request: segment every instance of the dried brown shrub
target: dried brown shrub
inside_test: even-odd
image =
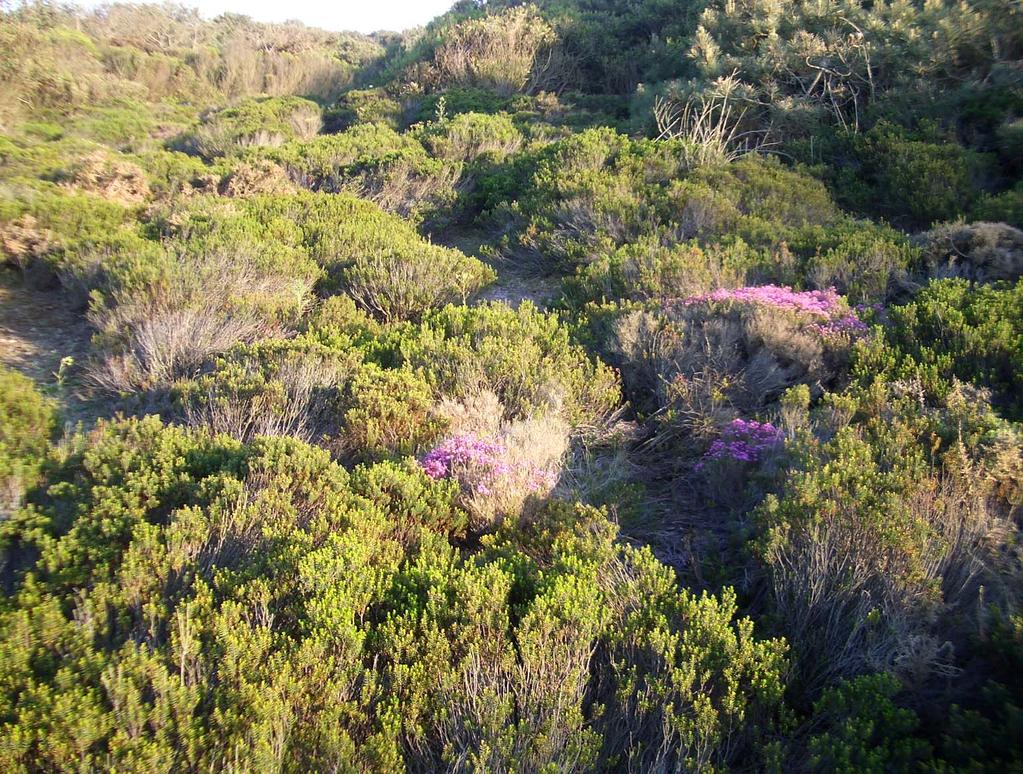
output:
[[[924,258],[931,274],[942,277],[955,276],[982,282],[990,282],[1002,280],[1014,281],[1023,275],[1023,231],[1003,223],[978,222],[970,224],[958,223],[939,226],[921,235],[918,240],[924,251]]]
[[[250,163],[242,163],[234,167],[219,186],[219,192],[223,195],[231,197],[242,197],[264,194],[279,195],[293,193],[296,189],[286,172],[281,166],[265,160],[256,160]]]
[[[146,200],[150,194],[149,184],[142,169],[133,163],[123,160],[112,158],[104,151],[98,151],[87,156],[75,165],[68,183],[71,187],[98,195],[106,199],[128,205],[138,204]]]
[[[26,214],[6,223],[0,223],[0,246],[6,259],[24,272],[36,260],[44,255],[54,246],[55,238],[48,230],[40,227],[36,219],[31,214]]]
[[[240,343],[249,343],[283,333],[293,315],[300,313],[309,303],[314,277],[274,274],[244,255],[218,251],[197,256],[179,255],[164,278],[141,290],[116,290],[105,303],[91,308],[88,319],[99,332],[99,339],[106,352],[90,369],[91,380],[100,388],[114,393],[166,387],[176,379],[194,375],[206,361]]]

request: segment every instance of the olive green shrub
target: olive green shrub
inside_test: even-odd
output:
[[[238,152],[244,148],[266,146],[277,147],[292,139],[308,140],[317,135],[321,127],[321,112],[317,103],[296,97],[276,97],[263,99],[249,99],[235,106],[218,110],[206,116],[195,130],[179,141],[181,147],[209,159]]]
[[[464,302],[495,278],[493,271],[481,262],[456,250],[435,245],[422,238],[409,224],[354,196],[306,194],[289,197],[256,197],[245,204],[256,219],[284,221],[298,226],[302,245],[327,274],[326,289],[346,292],[365,309],[385,320],[416,318],[432,308],[456,301]]]
[[[46,456],[55,426],[55,410],[50,400],[41,395],[29,379],[7,368],[0,368],[0,517],[8,517],[20,503],[25,490],[34,485],[41,463]]]

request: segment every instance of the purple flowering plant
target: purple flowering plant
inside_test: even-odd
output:
[[[504,459],[506,451],[502,443],[488,441],[469,434],[463,434],[447,439],[428,453],[419,463],[428,476],[435,480],[446,478],[457,478],[464,489],[468,486],[475,494],[488,495],[501,477],[508,475],[511,471]]]
[[[692,296],[681,301],[684,306],[713,303],[732,303],[767,306],[791,311],[818,319],[811,328],[826,338],[859,335],[869,330],[868,326],[859,318],[855,311],[850,310],[833,286],[825,290],[795,291],[789,286],[768,285],[716,290],[709,293]]]
[[[508,463],[508,448],[502,443],[481,438],[469,433],[451,437],[440,444],[420,459],[420,466],[429,477],[435,480],[447,478],[456,479],[465,494],[487,496],[493,494],[498,486],[520,481],[530,492],[552,487],[556,480],[555,472],[542,467],[515,465]]]
[[[753,463],[761,460],[763,456],[783,443],[784,435],[782,431],[771,423],[737,418],[727,425],[718,439],[713,442],[701,461],[697,466],[697,470],[702,470],[708,462],[724,460]]]

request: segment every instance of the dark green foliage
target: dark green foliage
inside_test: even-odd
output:
[[[850,164],[840,171],[834,185],[839,200],[852,208],[897,222],[924,227],[938,221],[950,220],[971,209],[978,200],[990,168],[990,160],[946,138],[934,137],[935,132],[920,132],[915,136],[887,123],[880,123],[865,134],[850,138],[853,156]]]
[[[396,130],[403,128],[405,109],[400,102],[390,96],[382,89],[351,90],[344,95],[330,115],[330,119],[344,129],[361,124],[380,124]]]
[[[995,195],[982,197],[975,207],[973,213],[973,217],[978,220],[1000,222],[1004,222],[1019,228],[1023,228],[1023,182],[1019,182],[1013,189]]]
[[[464,87],[453,87],[445,89],[440,93],[428,95],[421,100],[419,112],[417,116],[417,121],[428,121],[436,119],[441,103],[447,116],[452,117],[465,113],[494,114],[511,110],[523,100],[515,97],[503,96],[494,91],[480,88]]]
[[[809,741],[810,767],[814,770],[840,772],[882,772],[911,770],[915,763],[928,759],[927,744],[912,737],[919,725],[919,720],[911,710],[898,707],[892,700],[897,695],[900,686],[897,680],[886,674],[877,674],[846,682],[826,691],[815,707],[814,721],[825,724],[828,730],[814,735]]]

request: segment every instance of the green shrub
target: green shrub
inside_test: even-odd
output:
[[[195,130],[177,140],[182,148],[210,159],[239,152],[243,148],[266,146],[277,147],[292,139],[308,140],[317,135],[321,127],[321,110],[315,102],[297,97],[271,97],[245,100],[236,106],[219,109],[206,116]]]
[[[786,634],[797,655],[797,685],[811,697],[837,678],[849,678],[884,667],[919,688],[966,663],[943,643],[974,636],[985,605],[1012,605],[1012,592],[998,592],[1011,568],[995,558],[1004,548],[1006,520],[1021,465],[1013,450],[1017,433],[995,417],[980,395],[960,385],[940,398],[928,394],[911,373],[884,366],[898,359],[883,339],[863,342],[856,347],[853,386],[841,394],[827,394],[812,420],[788,445],[788,470],[777,495],[770,495],[757,510],[757,551],[769,575],[775,624]]]
[[[103,352],[92,370],[93,381],[106,390],[118,393],[126,390],[167,388],[177,379],[193,376],[207,361],[239,344],[279,335],[295,326],[311,302],[311,292],[322,271],[301,246],[301,235],[295,225],[280,218],[259,220],[229,201],[196,199],[183,208],[171,210],[161,225],[167,233],[161,244],[153,241],[142,259],[130,252],[107,264],[116,268],[92,294],[89,317],[98,334],[93,343]]]
[[[114,270],[117,261],[107,259],[111,255],[124,255],[129,249],[135,251],[140,261],[145,262],[152,253],[152,244],[142,238],[138,224],[133,219],[133,210],[120,202],[70,190],[50,183],[18,183],[0,186],[0,229],[3,233],[3,254],[6,259],[45,284],[55,276],[71,294],[73,304],[84,305],[88,292],[100,282],[99,277]]]
[[[551,65],[542,56],[556,41],[556,34],[540,14],[536,6],[525,5],[478,18],[467,19],[442,30],[430,64],[423,73],[428,85],[434,88],[456,85],[491,89],[502,95],[528,91],[543,83],[550,73],[544,71]]]
[[[431,157],[421,143],[411,133],[401,134],[381,124],[360,124],[341,134],[322,136],[308,142],[290,143],[275,150],[261,150],[254,156],[269,159],[285,167],[293,179],[311,190],[333,193],[348,192],[370,199],[389,211],[405,216],[421,217],[451,204],[455,196],[454,187],[462,171],[459,164]]]
[[[362,364],[362,354],[349,338],[324,344],[302,337],[289,340],[266,340],[252,346],[238,346],[212,364],[211,373],[175,385],[175,398],[180,412],[192,426],[206,427],[245,442],[265,436],[288,436],[321,445],[347,460],[373,460],[423,451],[445,427],[434,411],[434,397],[427,382],[409,370],[386,370],[373,363]]]
[[[11,574],[12,593],[0,612],[2,733],[19,741],[0,750],[5,768],[100,766],[131,768],[215,767],[228,757],[242,768],[316,768],[328,764],[375,770],[442,767],[463,760],[502,769],[604,767],[625,756],[637,766],[721,767],[752,751],[740,725],[767,723],[782,694],[783,643],[755,639],[749,619],[737,619],[734,594],[696,596],[676,588],[672,572],[648,552],[617,544],[614,527],[599,510],[558,504],[463,556],[445,537],[460,524],[450,484],[431,481],[414,465],[388,463],[347,473],[319,451],[284,438],[243,444],[167,426],[153,418],[107,425],[74,442],[72,453],[48,475],[46,495],[0,528],[0,551],[32,557]]]
[[[842,683],[824,692],[814,709],[814,720],[827,728],[809,739],[810,765],[813,770],[881,773],[895,770],[908,770],[930,759],[929,745],[914,736],[919,727],[919,719],[912,710],[898,707],[893,701],[900,688],[899,682],[887,673],[866,676]]]
[[[969,210],[979,195],[978,181],[984,171],[984,159],[956,144],[938,144],[904,139],[897,134],[878,127],[868,134],[868,165],[875,180],[880,195],[876,210],[893,220],[906,215],[912,223],[922,225],[954,219]]]
[[[792,251],[802,259],[798,274],[805,276],[808,284],[818,288],[835,287],[854,303],[883,303],[897,284],[918,268],[920,253],[904,234],[886,225],[848,218],[823,226],[817,226],[801,229],[788,244]]]
[[[405,109],[401,102],[391,96],[383,89],[351,90],[344,94],[331,116],[346,129],[358,124],[379,124],[395,130],[401,129],[404,122]]]
[[[494,392],[504,407],[508,419],[528,417],[534,413],[562,412],[573,425],[596,423],[618,404],[619,394],[616,374],[606,366],[591,359],[581,347],[571,342],[568,331],[554,315],[541,313],[527,301],[516,310],[496,303],[473,307],[446,307],[426,315],[421,325],[400,327],[388,335],[388,345],[397,361],[423,372],[429,382],[441,395],[466,399],[483,388]]]
[[[922,121],[916,129],[910,130],[882,120],[867,132],[827,135],[821,138],[823,159],[835,162],[830,167],[817,167],[828,182],[838,202],[847,208],[911,228],[927,227],[936,222],[954,220],[970,212],[979,200],[991,176],[991,157],[966,148],[933,122]]]
[[[427,450],[429,444],[437,441],[444,428],[444,422],[433,412],[434,398],[429,385],[422,377],[406,369],[390,370],[370,364],[356,373],[349,385],[346,406],[337,443],[342,453],[348,458],[373,459],[396,455],[409,455]]]
[[[1015,188],[996,195],[986,195],[981,198],[973,209],[972,219],[994,222],[1004,222],[1018,228],[1023,229],[1023,183],[1018,183]]]
[[[918,363],[926,385],[940,395],[948,391],[947,384],[954,376],[993,391],[995,404],[1007,416],[1017,420],[1023,415],[1023,281],[1012,285],[972,285],[967,280],[949,280],[931,281],[909,304],[889,310],[893,324],[888,333],[889,346]]]
[[[0,367],[0,516],[7,517],[19,503],[24,491],[35,484],[41,462],[48,452],[49,443],[55,427],[55,411],[52,403],[37,391],[31,380],[13,371]]]
[[[430,124],[421,132],[421,138],[432,155],[451,161],[472,162],[482,157],[499,162],[518,151],[525,139],[507,114],[489,115],[481,113],[461,113],[448,120]]]
[[[466,256],[459,251],[431,244],[418,235],[409,224],[382,211],[374,205],[351,196],[306,194],[290,197],[256,197],[245,204],[250,212],[259,219],[277,219],[296,224],[301,231],[302,242],[327,273],[326,289],[347,292],[365,309],[385,320],[417,318],[431,308],[455,301],[463,302],[494,279],[493,271],[477,260]]]
[[[337,432],[338,416],[345,406],[344,393],[361,364],[360,353],[354,349],[343,351],[298,339],[286,340],[266,340],[252,346],[237,347],[215,362],[210,372],[192,380],[175,385],[175,399],[181,412],[190,425],[209,428],[244,442],[263,436],[290,436],[309,442],[327,445]]]
[[[436,119],[441,99],[447,116],[454,117],[463,113],[495,114],[512,110],[519,101],[519,97],[502,95],[495,91],[489,89],[474,87],[454,86],[423,97],[416,121],[426,122]]]
[[[612,248],[658,229],[657,208],[664,199],[664,186],[681,169],[676,149],[670,144],[632,140],[609,129],[593,129],[570,137],[544,148],[509,180],[516,188],[501,186],[510,200],[506,207],[519,226],[515,240],[520,246],[557,261],[552,268],[567,268],[599,250]],[[483,185],[493,189],[496,180]]]
[[[706,168],[684,177],[683,147],[675,141],[632,140],[607,128],[584,131],[554,143],[517,163],[496,168],[481,179],[480,186],[485,202],[503,196],[507,203],[493,208],[495,214],[508,213],[517,227],[508,247],[524,248],[557,262],[553,268],[565,270],[637,241],[667,245],[696,238],[701,245],[740,239],[756,250],[773,249],[815,233],[822,235],[842,218],[823,184],[805,174],[787,169],[778,163],[751,156],[728,165]],[[818,246],[807,241],[802,250],[812,255]]]
[[[566,299],[575,309],[589,302],[598,303],[617,301],[660,302],[692,296],[719,287],[743,286],[755,276],[764,276],[767,271],[758,271],[766,261],[762,256],[753,253],[740,242],[724,247],[712,246],[704,249],[692,241],[663,247],[656,238],[645,237],[638,241],[627,244],[577,269],[575,275],[564,279],[563,286]]]
[[[119,104],[91,107],[75,118],[70,128],[74,135],[99,142],[121,151],[136,150],[150,139],[156,128],[156,122],[150,108],[144,103],[137,101],[124,101]]]
[[[44,122],[28,121],[21,124],[19,129],[27,136],[46,142],[50,142],[62,139],[64,132],[63,128],[57,124],[48,122]]]
[[[168,197],[180,193],[188,193],[197,189],[201,190],[210,184],[214,173],[202,160],[184,153],[162,150],[141,152],[136,158],[146,173],[151,189],[156,196]]]

